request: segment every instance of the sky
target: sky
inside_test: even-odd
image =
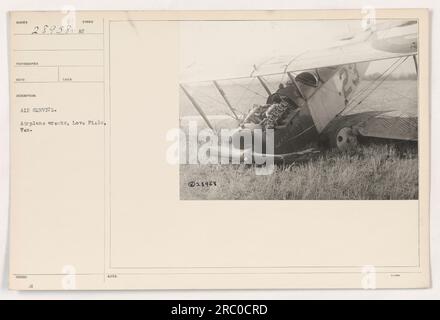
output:
[[[180,29],[180,55],[181,75],[182,79],[189,79],[196,74],[200,77],[213,79],[233,77],[250,74],[253,65],[273,56],[290,55],[294,56],[306,50],[319,49],[334,46],[338,40],[353,33],[357,33],[363,31],[361,20],[327,20],[325,21],[216,21],[181,22]],[[367,73],[381,72],[385,68],[390,65],[389,61],[371,63]],[[414,73],[414,65],[408,61],[395,72],[399,73]]]

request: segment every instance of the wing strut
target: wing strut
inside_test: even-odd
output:
[[[271,93],[271,92],[267,85],[261,77],[262,76],[257,76],[257,78],[265,90],[270,97]]]
[[[223,98],[231,112],[232,112],[236,120],[238,120],[239,119],[226,95],[224,91],[220,86],[217,81],[214,80],[213,82],[215,86]]]
[[[214,130],[215,131],[212,125],[208,119],[206,115],[202,109],[196,101],[190,94],[182,84],[180,84],[180,86],[183,91],[192,104],[206,123],[210,129]]]
[[[413,55],[414,64],[415,64],[416,73],[418,74],[419,73],[418,70],[418,64],[416,55]]]
[[[287,72],[289,78],[295,86],[298,91],[303,99],[306,100],[307,100],[306,98],[300,89],[293,75],[289,72]]]

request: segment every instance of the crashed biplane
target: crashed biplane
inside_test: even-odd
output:
[[[417,114],[410,116],[399,112],[399,105],[395,105],[392,109],[369,111],[358,111],[361,104],[401,65],[410,59],[418,74],[418,29],[416,21],[396,21],[374,25],[360,33],[340,40],[338,44],[333,47],[317,51],[306,51],[298,55],[272,58],[258,65],[254,65],[250,74],[243,77],[179,83],[184,96],[197,111],[208,127],[214,129],[213,119],[206,115],[203,107],[208,103],[223,103],[234,122],[236,129],[234,134],[238,135],[258,129],[270,128],[274,130],[274,151],[272,156],[278,161],[287,161],[308,152],[317,152],[311,145],[326,146],[343,150],[351,148],[364,138],[386,139],[393,141],[418,141],[418,127]],[[240,113],[232,98],[234,94],[227,94],[234,85],[254,93],[257,102],[249,112]],[[362,86],[363,78],[370,63],[380,60],[389,61],[389,65],[375,78],[368,81]],[[221,99],[207,99],[197,94],[196,86],[210,84]],[[241,143],[233,145],[234,151],[241,153],[252,148],[252,144]],[[245,79],[256,82],[257,86],[247,87],[242,84]],[[279,75],[281,80],[273,81]],[[417,109],[416,100],[414,104]]]

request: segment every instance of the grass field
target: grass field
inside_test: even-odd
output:
[[[275,172],[267,176],[256,176],[253,166],[221,165],[181,165],[180,172],[180,199],[185,200],[374,200],[385,200],[418,199],[418,169],[417,150],[416,146],[399,148],[394,145],[365,145],[350,153],[341,153],[337,151],[329,151],[322,154],[317,158],[304,163],[281,167],[276,167]],[[201,187],[191,187],[187,185],[192,181],[200,182],[215,181],[217,186]]]

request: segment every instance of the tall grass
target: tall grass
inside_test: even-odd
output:
[[[311,200],[363,200],[372,199],[379,200],[418,199],[418,163],[416,147],[410,148],[399,148],[394,145],[370,145],[368,146],[359,146],[357,150],[347,153],[336,151],[325,152],[315,159],[307,162],[276,167],[272,175],[263,176],[255,175],[255,167],[240,165],[182,165],[180,169],[180,196],[182,200]],[[215,181],[217,186],[191,187],[187,184],[192,181],[200,182]]]

